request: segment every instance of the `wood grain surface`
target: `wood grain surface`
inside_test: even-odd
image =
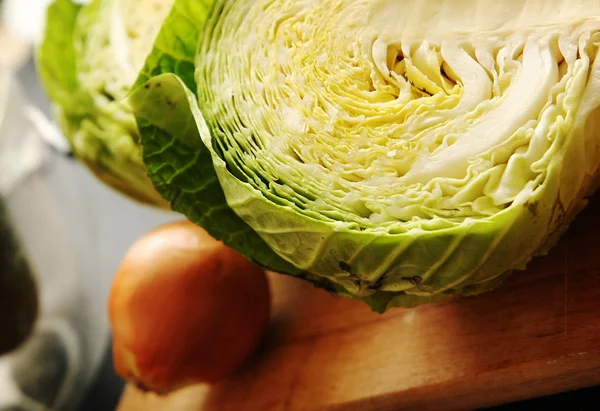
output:
[[[535,259],[525,271],[516,273],[500,288],[488,294],[410,309],[394,309],[382,315],[375,314],[360,303],[333,297],[299,280],[275,274],[270,275],[274,296],[274,313],[269,332],[259,353],[235,376],[213,387],[196,386],[163,398],[144,394],[127,386],[118,410],[221,411],[261,410],[284,411],[309,410],[437,410],[470,409],[498,404],[600,384],[600,196],[596,196],[548,256]]]

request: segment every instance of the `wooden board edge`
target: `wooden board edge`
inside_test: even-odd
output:
[[[484,408],[494,406],[600,385],[600,349],[579,353],[574,353],[554,360],[536,361],[501,370],[496,370],[476,376],[441,384],[430,385],[353,402],[326,407],[326,411],[348,411],[353,410],[376,411],[394,411],[418,409],[422,411],[445,411]],[[435,403],[431,402],[435,397]]]

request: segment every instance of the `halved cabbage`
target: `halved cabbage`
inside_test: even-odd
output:
[[[75,156],[87,165],[101,180],[138,201],[165,208],[169,206],[152,186],[142,161],[139,146],[139,136],[134,117],[125,99],[145,61],[163,21],[173,5],[174,0],[94,0],[88,5],[83,6],[69,0],[57,0],[49,7],[44,40],[39,51],[38,62],[41,78],[55,110],[57,120],[70,143]]]
[[[600,160],[600,3],[588,0],[403,0],[177,0],[162,27],[129,100],[136,115],[143,148],[143,158],[154,185],[175,209],[260,265],[275,271],[300,276],[338,295],[363,300],[376,311],[442,300],[456,294],[477,294],[497,287],[513,269],[523,269],[532,256],[547,252],[596,187]]]

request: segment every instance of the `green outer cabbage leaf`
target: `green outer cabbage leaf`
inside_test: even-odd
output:
[[[109,73],[104,88],[91,88],[82,81],[82,73],[93,76],[102,76],[102,73],[89,73],[90,70],[105,70],[89,60],[90,52],[102,56],[100,46],[103,40],[108,43],[108,20],[106,9],[113,1],[95,0],[85,7],[68,0],[57,0],[48,7],[44,39],[38,51],[37,62],[42,83],[52,103],[55,117],[71,146],[74,155],[92,171],[100,180],[129,197],[143,203],[167,209],[169,204],[157,193],[148,177],[141,156],[137,126],[126,101],[126,92],[108,91]],[[99,33],[92,33],[92,27]]]

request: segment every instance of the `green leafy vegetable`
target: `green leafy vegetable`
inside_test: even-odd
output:
[[[68,0],[56,0],[48,9],[47,22],[44,40],[39,50],[38,61],[41,78],[55,109],[56,117],[76,156],[90,168],[101,180],[132,198],[145,203],[166,208],[167,204],[152,186],[141,158],[138,131],[132,114],[125,99],[142,66],[165,16],[169,12],[173,0],[95,0],[85,7]]]
[[[544,0],[511,1],[471,0],[330,0],[175,0],[128,98],[137,120],[144,161],[153,184],[172,207],[255,262],[274,271],[302,277],[338,295],[363,300],[376,310],[440,301],[453,295],[475,295],[495,288],[514,270],[523,269],[533,256],[547,252],[596,188],[600,163],[600,57],[600,5],[588,1]]]

